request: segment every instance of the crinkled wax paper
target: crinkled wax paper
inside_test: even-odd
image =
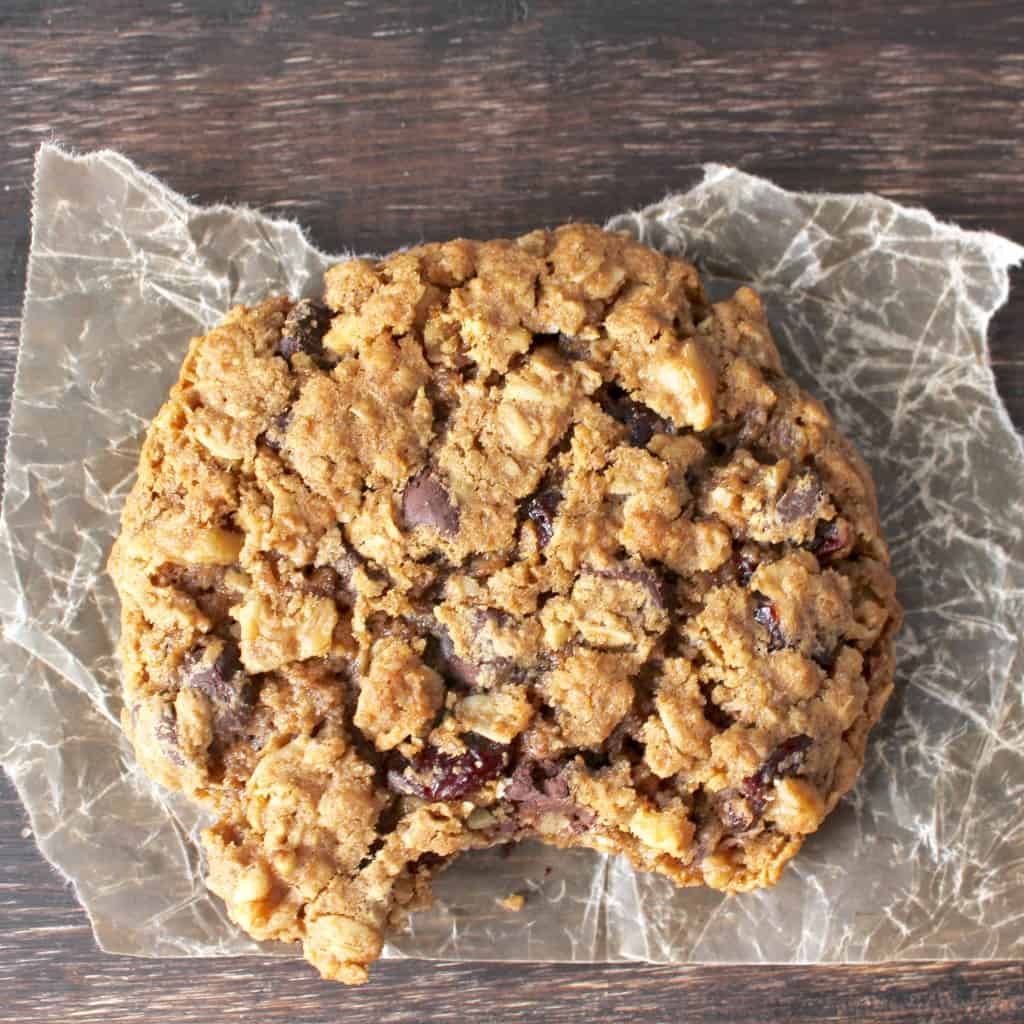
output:
[[[467,856],[437,881],[437,904],[389,947],[390,955],[490,959],[814,962],[1021,956],[1024,946],[1024,726],[1021,625],[1024,618],[1024,453],[995,389],[987,359],[986,327],[1008,292],[1007,269],[1024,251],[998,236],[963,231],[874,196],[796,195],[730,168],[710,166],[692,191],[612,221],[658,247],[693,258],[713,275],[716,295],[748,280],[762,291],[789,371],[827,404],[873,465],[908,622],[900,640],[898,691],[873,737],[864,777],[771,891],[733,898],[673,886],[604,856],[525,845],[507,857],[499,851]],[[73,882],[104,950],[153,956],[251,953],[261,949],[232,926],[201,880],[196,809],[148,783],[118,729],[117,602],[103,568],[146,425],[174,380],[189,337],[207,330],[233,303],[257,300],[269,291],[312,294],[331,259],[310,246],[297,227],[244,209],[195,207],[113,152],[76,157],[44,145],[37,160],[32,244],[0,535],[0,606],[6,643],[0,678],[0,754],[24,800],[42,852]],[[519,890],[529,897],[520,915],[497,909],[494,898]]]

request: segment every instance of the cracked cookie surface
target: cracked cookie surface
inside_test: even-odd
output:
[[[769,884],[858,777],[868,735],[893,687],[892,638],[900,619],[869,471],[818,403],[785,377],[759,298],[749,288],[711,305],[692,266],[591,226],[572,225],[515,239],[426,245],[379,261],[351,260],[327,271],[322,302],[276,298],[232,310],[220,326],[192,342],[177,384],[150,427],[109,566],[122,600],[123,722],[141,764],[155,780],[204,802],[219,819],[204,835],[210,886],[253,937],[298,942],[325,977],[360,983],[389,931],[430,900],[430,878],[462,851],[529,838],[618,854],[677,883],[737,892]]]

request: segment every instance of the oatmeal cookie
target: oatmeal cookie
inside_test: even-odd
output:
[[[529,838],[616,854],[678,883],[738,892],[770,884],[857,778],[869,733],[893,687],[893,635],[900,619],[869,471],[819,403],[786,378],[758,296],[747,287],[712,305],[693,266],[592,226],[572,225],[515,239],[426,245],[379,261],[353,259],[327,271],[321,302],[280,297],[232,310],[221,325],[191,343],[179,380],[150,428],[109,566],[123,602],[124,727],[150,776],[207,804],[219,819],[204,835],[210,886],[253,937],[297,942],[325,977],[360,983],[390,931],[430,899],[430,878],[462,851]]]

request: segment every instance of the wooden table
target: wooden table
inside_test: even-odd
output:
[[[244,202],[299,219],[322,247],[380,251],[420,239],[507,234],[572,218],[597,221],[691,184],[705,160],[733,163],[793,188],[875,192],[1024,241],[1024,8],[1019,2],[705,2],[533,4],[529,0],[287,3],[276,0],[205,0],[199,3],[116,0],[79,6],[35,0],[3,0],[0,10],[0,89],[5,123],[0,141],[0,411],[6,428],[29,235],[30,178],[35,147],[49,137],[83,149],[115,146],[198,202]],[[245,1016],[257,1021],[605,1021],[1024,1021],[1024,965],[967,963],[841,968],[577,966],[382,963],[361,991],[326,985],[299,961],[143,961],[100,954],[73,895],[36,852],[6,778],[0,796],[0,1020],[213,1022]],[[1024,287],[1018,289],[992,329],[992,357],[999,385],[1019,429],[1024,426]]]

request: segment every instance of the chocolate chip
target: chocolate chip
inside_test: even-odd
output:
[[[296,303],[286,318],[277,347],[278,354],[289,360],[298,352],[304,352],[318,362],[326,360],[327,356],[323,347],[322,340],[331,323],[331,311],[321,303],[308,299],[303,299]]]
[[[202,662],[202,651],[198,652],[198,658],[191,663],[185,685],[201,691],[215,701],[229,701],[234,699],[236,693],[231,684],[235,674],[240,668],[239,649],[233,644],[225,643],[221,652],[212,662]]]
[[[541,549],[548,544],[553,534],[555,517],[562,498],[562,492],[555,488],[549,487],[537,491],[527,499],[523,507],[525,515],[536,526]]]
[[[211,661],[206,647],[197,648],[183,666],[184,674],[182,685],[203,692],[210,701],[213,719],[213,732],[218,743],[227,744],[239,738],[245,731],[252,717],[257,695],[257,685],[242,669],[238,647],[232,642],[224,642],[220,653]]]
[[[533,824],[546,814],[554,814],[563,817],[572,831],[579,833],[594,822],[594,814],[571,799],[569,785],[564,773],[566,766],[550,759],[524,758],[517,766],[504,792],[504,798],[515,803],[518,817],[528,824]]]
[[[762,814],[767,802],[768,792],[776,780],[797,774],[802,768],[808,751],[813,743],[811,737],[801,734],[789,738],[775,748],[757,771],[743,780],[742,787],[758,817]]]
[[[774,604],[763,594],[755,591],[754,596],[755,606],[753,614],[754,620],[768,631],[769,639],[769,651],[777,651],[786,646],[786,640],[781,628],[778,612]]]
[[[517,802],[530,800],[538,796],[561,800],[567,798],[569,794],[568,782],[561,774],[563,766],[551,759],[524,759],[517,766],[504,793],[507,799]]]
[[[618,762],[625,758],[633,763],[634,767],[643,761],[644,753],[644,745],[637,739],[644,722],[631,711],[615,726],[604,742],[602,751],[597,757],[602,766]],[[638,693],[642,690],[653,692],[654,676],[643,670],[632,678]],[[585,751],[583,755],[585,759],[592,751]]]
[[[652,801],[656,799],[658,793],[662,790],[663,780],[648,770],[642,763],[633,766],[632,779],[634,788],[637,793]]]
[[[542,655],[533,666],[520,665],[514,659],[498,654],[485,627],[489,623],[505,629],[515,629],[518,620],[500,608],[475,609],[472,618],[472,641],[474,650],[471,658],[465,658],[457,654],[447,629],[432,619],[423,626],[428,635],[424,657],[427,663],[457,689],[475,689],[479,687],[482,669],[489,669],[505,682],[526,682],[540,669],[544,659]]]
[[[457,532],[459,523],[459,513],[457,508],[452,504],[449,493],[443,485],[429,469],[424,469],[407,483],[402,496],[401,511],[406,528],[411,529],[420,526],[431,526],[446,535],[453,535]]]
[[[815,512],[822,496],[822,489],[816,477],[808,473],[793,480],[776,503],[776,512],[781,522],[792,523],[810,516]]]
[[[675,434],[674,426],[645,405],[635,400],[624,390],[616,384],[608,384],[597,393],[598,402],[607,414],[627,428],[629,444],[636,447],[645,447],[655,432]]]
[[[364,561],[360,555],[343,542],[343,553],[331,563],[332,568],[337,572],[342,585],[350,590],[352,585],[352,578],[357,569],[365,565]],[[370,567],[366,567],[369,572]]]

